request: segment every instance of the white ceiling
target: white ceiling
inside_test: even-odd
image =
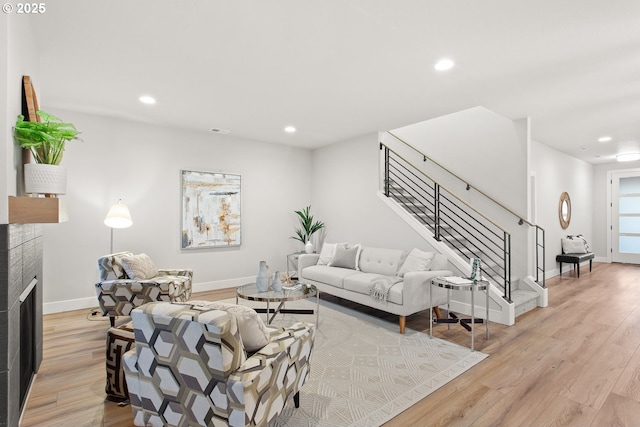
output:
[[[380,130],[388,130],[479,105],[513,119],[531,117],[533,139],[594,164],[611,162],[616,153],[627,150],[640,151],[640,0],[333,0],[313,1],[291,0],[248,1],[210,0],[120,0],[102,1],[58,0],[46,3],[46,13],[32,17],[41,59],[38,85],[42,105],[196,129],[225,128],[239,137],[312,148]],[[443,56],[453,59],[457,65],[449,72],[436,72],[432,65]],[[144,106],[137,100],[144,93],[158,98],[155,106]],[[614,137],[611,143],[596,142],[603,134]],[[299,129],[294,135],[283,132],[287,124]]]

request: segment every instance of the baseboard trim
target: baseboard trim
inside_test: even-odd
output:
[[[98,303],[96,295],[91,297],[87,297],[69,300],[56,301],[43,303],[43,314],[51,314],[75,310],[90,309],[98,307]],[[255,282],[255,277],[251,276],[247,277],[197,283],[192,284],[192,293],[238,287],[247,283]]]

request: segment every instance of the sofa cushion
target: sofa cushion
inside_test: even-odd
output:
[[[340,288],[343,288],[343,282],[345,278],[355,274],[360,274],[355,270],[337,267],[321,266],[315,265],[303,269],[302,271],[303,279],[306,279],[327,284],[333,286]]]
[[[368,295],[370,292],[370,287],[373,280],[384,277],[383,275],[372,273],[361,273],[349,276],[344,279],[344,289],[362,294]],[[402,294],[403,283],[400,282],[393,285],[390,289],[386,300],[393,303],[403,305]]]
[[[380,248],[365,247],[362,248],[358,265],[361,272],[380,274],[390,276],[396,275],[397,269],[403,254],[403,250]]]
[[[335,267],[339,267],[351,269],[357,269],[357,261],[360,250],[360,245],[356,245],[351,247],[346,247],[341,245],[337,245],[329,266]]]
[[[430,269],[431,262],[434,257],[435,253],[433,252],[425,252],[415,248],[410,251],[408,255],[400,267],[397,273],[398,276],[403,277],[406,272],[413,271],[426,271]]]

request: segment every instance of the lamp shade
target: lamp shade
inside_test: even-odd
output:
[[[118,202],[111,207],[108,212],[104,221],[104,224],[112,228],[126,228],[132,226],[132,221],[129,209],[124,203]]]

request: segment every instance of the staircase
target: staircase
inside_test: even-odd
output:
[[[516,217],[520,226],[531,227],[535,232],[535,277],[513,278],[511,271],[511,233],[493,220],[437,181],[423,172],[421,168],[381,142],[380,148],[383,155],[382,162],[383,168],[382,191],[384,198],[398,207],[406,220],[414,223],[419,231],[428,233],[436,245],[463,274],[468,274],[470,270],[468,263],[470,258],[480,258],[482,262],[482,274],[492,285],[492,293],[500,297],[492,298],[508,315],[502,317],[505,324],[513,324],[516,317],[538,306],[546,306],[547,295],[544,280],[544,265],[539,265],[541,259],[544,264],[544,230],[538,226],[527,221],[481,192],[478,192]],[[434,163],[456,178],[461,179],[400,139],[399,141],[422,156],[423,160]],[[468,191],[473,187],[465,183]]]

